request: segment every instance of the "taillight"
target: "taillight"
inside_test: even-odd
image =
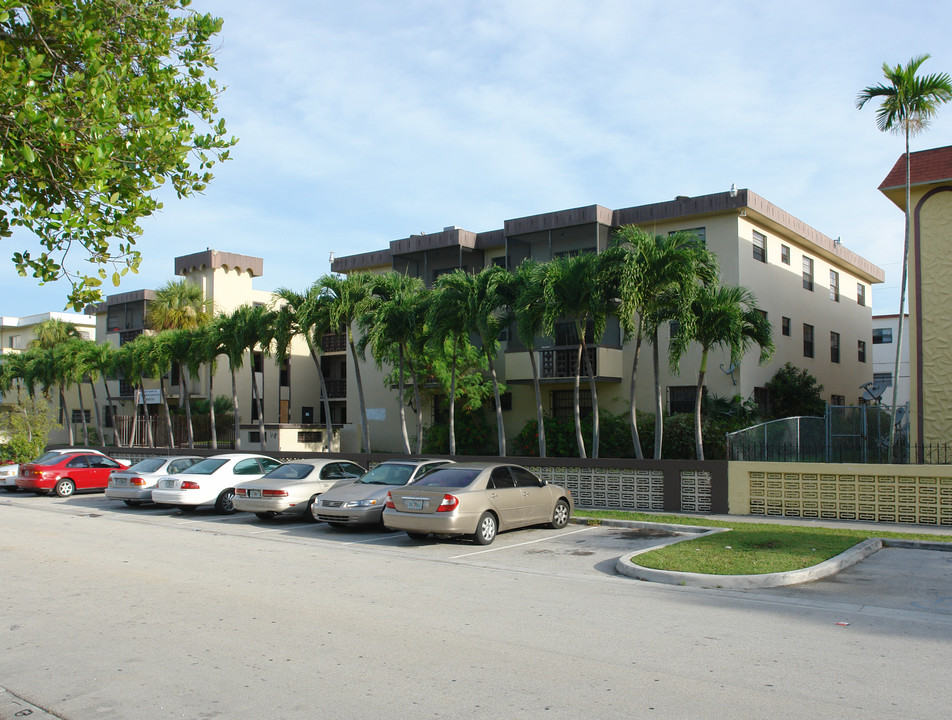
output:
[[[456,509],[459,504],[459,499],[455,496],[449,494],[445,494],[436,512],[450,512]]]
[[[129,480],[131,486],[146,486],[146,481],[142,478],[134,477]]]
[[[245,488],[236,488],[235,491],[235,495],[238,496],[244,497],[248,494]]]
[[[289,493],[285,490],[272,490],[266,489],[262,491],[262,497],[287,497]]]
[[[200,489],[199,483],[192,481],[183,481],[180,486],[180,489]]]
[[[392,499],[391,494],[388,490],[385,503],[385,508],[395,509],[395,506]]]

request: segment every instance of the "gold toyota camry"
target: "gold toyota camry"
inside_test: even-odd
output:
[[[493,542],[497,532],[525,526],[546,524],[555,529],[564,528],[569,521],[574,507],[571,493],[563,487],[548,483],[521,466],[502,463],[458,463],[436,469],[411,485],[388,492],[382,520],[387,527],[406,531],[411,538],[421,539],[430,534],[453,536],[470,536],[478,544],[487,545]]]

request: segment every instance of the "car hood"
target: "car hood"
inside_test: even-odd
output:
[[[337,485],[329,490],[321,496],[323,500],[349,501],[376,498],[384,498],[388,491],[404,487],[400,486],[369,484],[352,482],[345,485]]]

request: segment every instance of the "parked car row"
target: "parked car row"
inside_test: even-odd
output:
[[[544,523],[558,530],[568,523],[574,508],[571,493],[561,486],[548,483],[521,466],[505,463],[460,463],[439,459],[405,459],[384,461],[369,471],[354,462],[336,459],[295,460],[284,463],[268,456],[249,453],[227,453],[205,458],[187,455],[151,457],[129,466],[90,449],[67,449],[50,452],[32,463],[22,464],[15,478],[16,486],[40,495],[53,493],[65,498],[77,491],[104,490],[106,496],[132,506],[150,502],[190,512],[206,505],[226,515],[239,511],[254,512],[259,519],[269,520],[279,515],[299,515],[311,521],[323,521],[336,528],[381,524],[389,529],[406,531],[410,538],[469,536],[478,544],[489,545],[500,531]]]

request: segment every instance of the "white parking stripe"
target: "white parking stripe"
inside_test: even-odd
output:
[[[451,557],[450,559],[458,559],[481,554],[501,550],[532,544],[583,532],[590,530],[593,526],[588,526],[581,529],[556,535],[516,544],[497,547]]]

